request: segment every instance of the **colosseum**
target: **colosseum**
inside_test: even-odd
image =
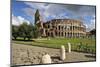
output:
[[[78,20],[68,19],[53,19],[53,20],[45,22],[39,22],[37,23],[40,31],[41,32],[41,36],[52,37],[84,37],[86,34],[86,26],[83,24],[84,23]]]

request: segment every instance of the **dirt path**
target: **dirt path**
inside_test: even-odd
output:
[[[52,63],[57,63],[68,62],[72,62],[87,61],[94,61],[95,59],[96,58],[91,55],[93,54],[85,53],[74,52],[68,53],[66,51],[66,59],[63,61],[62,62],[59,58],[60,54],[60,50],[58,49],[47,48],[34,46],[24,45],[20,44],[16,44],[12,43],[12,65],[22,65],[37,64],[41,64],[41,57],[46,53],[47,53],[51,56],[52,60]]]

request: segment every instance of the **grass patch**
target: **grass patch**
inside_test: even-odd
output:
[[[24,44],[38,46],[44,47],[55,48],[60,48],[62,44],[63,45],[64,45],[67,50],[68,48],[67,43],[70,42],[72,46],[72,50],[79,51],[88,52],[95,53],[96,51],[96,43],[95,39],[81,38],[50,38],[50,40],[46,38],[42,40],[42,37],[41,39],[37,40],[39,39],[30,40],[32,41],[26,41],[28,40],[24,41],[19,39],[20,40],[14,40],[16,41],[13,40],[14,43]],[[80,42],[80,46],[79,44]]]

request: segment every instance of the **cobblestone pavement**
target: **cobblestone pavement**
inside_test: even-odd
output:
[[[93,54],[86,53],[76,52],[72,52],[70,53],[66,52],[66,59],[63,61],[60,60],[60,49],[47,48],[34,46],[26,45],[12,43],[11,50],[12,50],[11,57],[11,64],[14,65],[22,65],[37,64],[41,64],[41,57],[46,53],[47,53],[51,56],[52,62],[53,63],[59,63],[68,62],[72,62],[87,61],[95,61],[96,59],[93,55]]]

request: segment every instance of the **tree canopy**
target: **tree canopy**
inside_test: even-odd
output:
[[[24,39],[25,41],[27,37],[28,41],[29,40],[33,38],[37,38],[38,36],[38,29],[35,25],[29,24],[28,24],[25,22],[19,26],[12,25],[12,37],[15,39],[17,39],[17,37],[20,37]]]
[[[37,8],[35,15],[35,25],[37,22],[38,21],[40,20],[40,17],[39,10]]]

